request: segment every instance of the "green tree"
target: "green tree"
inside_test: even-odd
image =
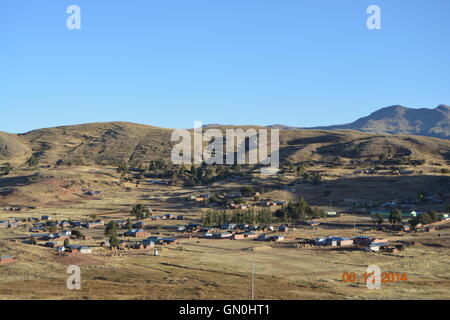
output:
[[[432,217],[427,213],[422,213],[418,218],[419,223],[423,224],[424,225],[429,224],[433,222]]]
[[[432,222],[435,222],[439,220],[439,218],[437,212],[433,210],[429,210],[428,213],[430,217]]]
[[[432,223],[433,221],[431,216],[427,213],[423,213],[418,216],[415,217],[408,222],[414,227],[418,224],[426,225]]]
[[[251,186],[244,186],[240,188],[240,193],[243,195],[241,196],[248,197],[250,196],[255,192],[253,187]]]
[[[119,246],[120,242],[117,236],[116,235],[112,235],[109,240],[110,246],[112,248],[117,248]]]
[[[68,246],[70,243],[69,237],[68,239],[67,237],[64,241],[64,246]]]
[[[78,230],[77,229],[73,229],[72,231],[72,235],[76,237],[77,239],[81,239],[83,238],[83,234]]]
[[[401,211],[397,209],[393,209],[390,214],[389,218],[389,222],[392,224],[400,223],[402,219]]]
[[[115,221],[110,221],[106,227],[105,230],[105,236],[112,236],[117,234],[118,225],[117,224]]]
[[[131,215],[135,216],[137,220],[141,220],[142,219],[149,213],[148,208],[147,210],[143,204],[136,204],[131,211]]]
[[[133,225],[131,218],[128,218],[127,221],[127,225],[126,225],[129,230],[131,230]]]
[[[39,162],[39,159],[37,157],[33,156],[31,156],[26,162],[26,164],[30,167],[34,167],[38,166]]]

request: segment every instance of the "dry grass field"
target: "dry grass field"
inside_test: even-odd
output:
[[[89,255],[59,256],[53,249],[25,244],[16,240],[30,235],[25,225],[15,229],[0,229],[0,252],[14,255],[19,259],[14,263],[0,266],[0,298],[5,299],[249,299],[251,294],[251,264],[255,264],[255,297],[261,299],[448,299],[450,290],[450,249],[450,224],[441,226],[433,233],[373,233],[379,237],[385,237],[392,241],[415,241],[415,245],[400,253],[367,253],[363,251],[316,247],[296,248],[293,244],[301,240],[334,235],[350,237],[373,228],[373,223],[369,215],[345,215],[340,217],[322,219],[322,225],[315,229],[301,227],[286,234],[286,241],[278,243],[249,240],[214,240],[198,238],[195,234],[178,234],[162,226],[187,224],[187,221],[149,221],[145,226],[152,235],[180,237],[180,244],[160,247],[160,256],[153,256],[153,250],[127,250],[113,251],[101,248],[98,244],[105,239],[102,229],[85,231],[93,237],[89,240],[72,240],[72,243],[91,245],[95,251]],[[96,167],[62,167],[58,169],[42,169],[35,183],[25,183],[26,170],[2,179],[2,183],[10,185],[12,180],[19,186],[15,192],[3,198],[10,204],[35,206],[22,212],[0,212],[0,220],[12,217],[38,217],[49,214],[56,219],[88,219],[92,213],[105,220],[130,218],[130,208],[137,203],[144,203],[153,209],[153,214],[172,213],[185,215],[190,222],[198,222],[201,214],[207,207],[185,201],[188,195],[240,187],[238,182],[217,183],[207,187],[182,187],[155,185],[148,181],[136,186],[130,183],[119,185],[114,168]],[[380,290],[369,290],[362,281],[342,282],[342,272],[364,273],[369,265],[378,265],[383,272],[407,273],[407,281],[383,283]],[[385,184],[386,188],[397,188],[392,183],[374,177],[373,186],[366,181],[360,183],[368,188],[357,192],[359,178],[355,177],[346,187],[345,180],[333,180],[331,186],[346,196],[375,198],[373,194]],[[289,200],[302,195],[313,200],[321,191],[321,187],[307,187],[296,192],[275,191],[263,196]],[[82,274],[82,290],[67,290],[66,285],[66,268],[70,265],[80,266]],[[101,196],[87,196],[82,193],[84,189],[102,190]],[[424,180],[443,178],[430,176],[416,177]],[[406,186],[401,192],[409,192]]]

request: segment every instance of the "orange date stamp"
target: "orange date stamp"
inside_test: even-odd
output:
[[[365,282],[368,289],[380,289],[382,283],[404,282],[408,281],[408,277],[406,272],[401,273],[399,272],[381,272],[379,265],[370,265],[365,273],[345,272],[341,274],[341,280],[346,283]]]
[[[344,272],[341,277],[342,281],[347,282],[359,282],[357,281],[367,282],[370,278],[374,276],[375,272],[358,274],[354,272]],[[381,283],[393,282],[408,281],[407,274],[407,273],[388,272],[385,272],[381,273],[381,280],[380,278]]]

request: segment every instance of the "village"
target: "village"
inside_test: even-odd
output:
[[[252,242],[266,243],[273,248],[290,247],[299,249],[306,248],[349,250],[357,250],[365,252],[379,252],[396,253],[406,250],[414,241],[402,241],[397,238],[424,232],[434,232],[439,236],[440,228],[447,228],[450,223],[450,214],[445,212],[438,213],[432,210],[427,212],[415,211],[414,207],[419,205],[418,201],[408,200],[415,203],[402,203],[394,201],[369,204],[376,209],[361,209],[361,203],[352,203],[353,212],[322,211],[310,219],[301,218],[296,221],[255,224],[256,208],[264,208],[271,216],[268,221],[277,221],[275,215],[280,209],[289,206],[286,200],[268,200],[260,201],[261,193],[254,191],[252,187],[240,187],[241,193],[200,194],[192,195],[180,200],[198,206],[198,210],[208,210],[219,202],[227,208],[222,210],[222,216],[226,211],[234,213],[234,217],[241,217],[241,222],[225,218],[218,224],[204,223],[204,217],[173,213],[157,214],[149,207],[139,203],[131,209],[129,216],[122,214],[122,220],[104,216],[100,220],[96,214],[87,215],[83,220],[61,220],[57,215],[28,216],[37,208],[7,207],[0,209],[7,213],[25,213],[27,217],[11,217],[0,221],[0,229],[13,230],[17,236],[2,239],[14,242],[45,247],[59,255],[90,254],[102,254],[106,251],[122,252],[125,256],[129,251],[141,251],[148,255],[158,256],[162,248],[202,240],[225,240],[246,241],[250,246]],[[20,260],[20,256],[1,255],[0,264],[14,263]],[[433,204],[440,204],[444,200],[424,195],[423,201]],[[102,191],[86,191],[88,196],[100,196]],[[317,237],[301,237],[306,231],[313,231]],[[253,223],[246,223],[242,213],[252,216]],[[348,226],[348,219],[353,219],[353,225]],[[160,181],[150,181],[154,184],[165,184]]]
[[[327,161],[285,162],[278,175],[264,176],[253,166],[207,166],[177,167],[160,158],[146,165],[122,164],[115,166],[72,166],[66,165],[23,167],[5,177],[0,212],[0,291],[11,297],[79,299],[84,296],[94,299],[131,299],[228,298],[249,299],[249,292],[241,288],[248,285],[251,265],[256,265],[256,282],[259,298],[319,299],[382,298],[386,294],[393,298],[412,298],[419,292],[436,297],[445,296],[447,282],[439,280],[446,275],[448,248],[450,244],[450,217],[447,173],[437,173],[434,165],[404,166],[398,171],[355,163],[337,167]],[[343,275],[365,271],[369,265],[375,265],[386,271],[408,275],[407,281],[383,284],[384,291],[369,291],[362,283],[349,283]],[[67,266],[79,266],[83,275],[83,289],[79,292],[67,290],[65,286]]]

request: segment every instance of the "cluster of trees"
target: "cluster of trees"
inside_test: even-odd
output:
[[[385,153],[385,154],[379,156],[378,161],[377,163],[387,165],[414,165],[412,166],[423,165],[426,161],[422,159],[414,159],[409,156],[399,157],[395,157]]]
[[[325,212],[317,208],[311,207],[305,199],[301,197],[297,203],[290,202],[286,205],[284,205],[279,209],[275,212],[275,216],[279,219],[284,222],[290,222],[300,220],[307,218],[316,218],[325,217]]]
[[[136,167],[130,167],[125,163],[118,164],[117,173],[121,173],[121,179],[127,181],[131,181],[134,179],[150,178],[154,177],[161,178],[170,179],[175,182],[180,182],[186,185],[192,186],[201,185],[205,185],[215,181],[229,177],[243,172],[243,166],[238,164],[230,165],[207,165],[204,163],[200,165],[193,165],[189,168],[183,165],[174,165],[169,161],[160,158],[155,160],[150,161],[148,168],[144,168],[141,163]]]
[[[221,198],[215,195],[211,195],[209,199],[209,203],[218,205],[223,207],[224,208],[228,208],[230,204],[234,203],[234,204],[238,205],[243,204],[247,201],[242,198],[235,198],[231,199],[227,198]]]
[[[272,212],[268,209],[261,210],[257,211],[251,209],[243,211],[234,211],[227,213],[225,210],[221,211],[214,211],[208,210],[202,217],[202,223],[207,227],[212,227],[219,226],[225,223],[245,224],[254,225],[267,225],[272,223],[274,219]]]
[[[305,162],[296,163],[288,162],[282,166],[280,170],[281,174],[284,174],[289,173],[294,174],[301,178],[305,183],[312,183],[316,184],[321,182],[322,178],[319,172],[311,171],[305,170],[313,166],[313,162],[309,161],[305,161]]]
[[[298,175],[296,176],[301,176],[305,173],[307,168],[312,166],[314,164],[311,162],[305,162],[297,163],[287,162],[287,163],[283,165],[280,169],[280,173],[283,174],[290,173]]]
[[[83,157],[77,156],[79,157],[67,156],[63,158],[58,160],[55,164],[57,166],[79,166],[86,165],[87,162],[86,161]],[[102,163],[97,163],[100,165],[105,165]]]
[[[429,210],[427,213],[423,213],[413,218],[408,221],[411,226],[414,227],[418,224],[422,224],[424,225],[429,224],[433,222],[439,221],[439,217],[437,213],[433,210]],[[402,215],[400,209],[393,209],[390,214],[388,220],[392,224],[399,224],[402,220]],[[379,225],[383,224],[384,219],[381,214],[377,213],[374,217],[375,222]]]
[[[138,220],[140,220],[146,217],[150,213],[149,209],[146,208],[145,205],[141,204],[137,204],[135,205],[134,205],[131,211],[131,215],[135,217]]]
[[[310,183],[317,184],[321,182],[322,180],[322,178],[319,172],[311,171],[309,172],[305,172],[302,174],[302,178],[305,183]]]
[[[431,210],[426,213],[422,213],[422,214],[411,219],[409,222],[412,227],[414,227],[419,224],[425,225],[428,224],[439,221],[439,218],[437,214],[434,210]]]
[[[106,227],[105,230],[105,236],[110,237],[109,240],[110,246],[111,248],[115,248],[119,246],[120,241],[118,238],[117,234],[118,226],[116,222],[114,221],[110,221]]]

